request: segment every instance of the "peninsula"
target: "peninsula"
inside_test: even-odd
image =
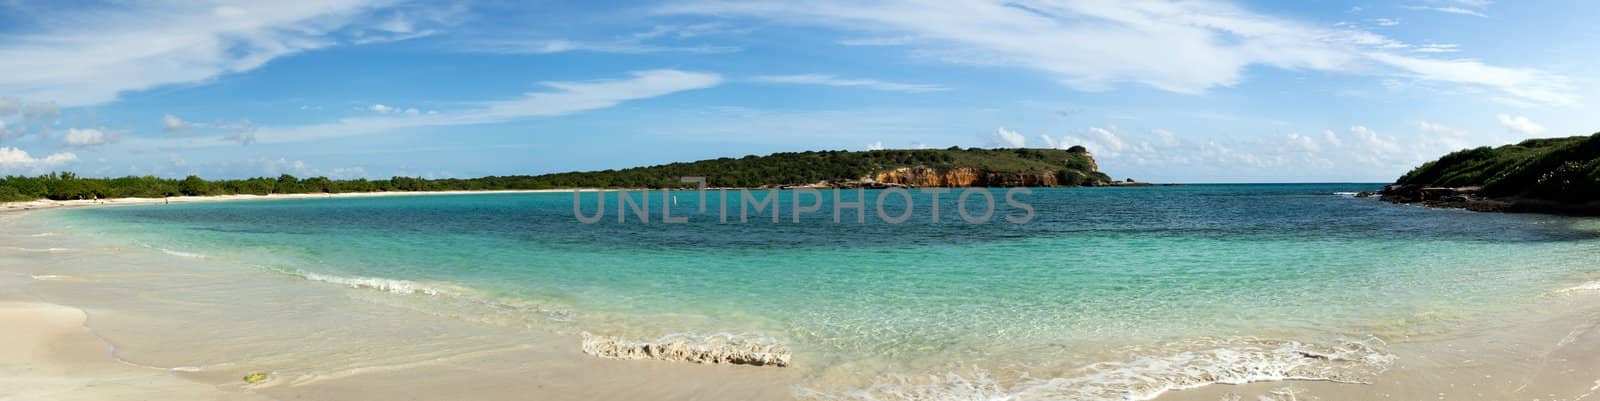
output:
[[[429,179],[406,177],[372,180],[365,179],[335,180],[324,177],[299,178],[287,174],[276,178],[254,178],[234,180],[207,180],[193,175],[181,180],[155,177],[85,178],[67,172],[31,177],[16,176],[0,177],[0,202],[137,198],[161,198],[177,196],[267,195],[408,192],[538,190],[581,188],[681,188],[690,185],[680,181],[680,177],[705,176],[710,187],[777,188],[781,187],[866,188],[905,187],[1053,187],[1127,185],[1144,185],[1129,181],[1117,182],[1101,171],[1087,149],[1077,146],[1067,149],[990,149],[966,148],[851,151],[810,151],[715,159],[612,170],[517,176],[495,176],[467,179]]]
[[[1600,215],[1600,134],[1562,138],[1532,139],[1515,144],[1496,147],[1482,147],[1454,152],[1414,169],[1379,193],[1383,200],[1396,203],[1413,203],[1436,207],[1461,208],[1478,211],[1527,212],[1590,215]]]

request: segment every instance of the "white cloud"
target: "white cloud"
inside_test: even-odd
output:
[[[1411,51],[1422,53],[1452,53],[1460,51],[1459,45],[1453,44],[1424,44],[1416,47]]]
[[[1336,133],[1331,130],[1325,130],[1323,133],[1323,139],[1327,142],[1334,147],[1343,147],[1343,142]]]
[[[1161,141],[1162,146],[1173,146],[1178,144],[1178,140],[1175,134],[1167,130],[1158,128],[1150,131]]]
[[[1529,136],[1539,134],[1545,131],[1545,127],[1532,121],[1528,118],[1524,116],[1513,116],[1505,114],[1501,114],[1497,116],[1500,124],[1510,132],[1522,135]]]
[[[1358,125],[1350,127],[1350,132],[1355,136],[1358,141],[1357,145],[1362,149],[1372,154],[1387,155],[1398,152],[1400,148],[1397,141],[1393,138],[1382,136],[1375,131],[1367,127]]]
[[[68,130],[64,139],[63,144],[71,147],[87,147],[104,145],[115,141],[118,136],[114,133],[109,134],[100,129],[92,128],[86,128],[82,129],[72,128]]]
[[[1377,25],[1386,27],[1390,26],[1396,26],[1400,24],[1399,20],[1387,18],[1378,18],[1372,21]]]
[[[279,57],[338,44],[340,34],[373,22],[372,14],[387,7],[390,2],[379,0],[291,0],[266,3],[248,2],[222,6],[209,2],[178,2],[134,3],[103,7],[61,9],[40,6],[43,14],[31,17],[42,29],[38,34],[8,35],[0,47],[0,93],[12,93],[23,98],[52,100],[69,107],[98,104],[114,100],[121,93],[172,84],[201,82],[227,74],[253,70]]]
[[[997,148],[1020,148],[1025,147],[1026,140],[1024,136],[1017,132],[1009,130],[1003,127],[998,127],[995,132],[981,137],[985,142],[989,146]]]
[[[898,46],[912,43],[914,38],[907,36],[902,36],[898,37],[884,37],[845,39],[837,41],[838,44],[846,46]]]
[[[69,152],[51,154],[43,158],[35,158],[25,151],[14,147],[0,147],[0,169],[9,172],[15,172],[26,171],[35,172],[41,169],[51,168],[77,160],[77,156]]]
[[[1367,54],[1370,58],[1409,72],[1415,79],[1438,82],[1475,85],[1497,89],[1520,100],[1560,106],[1577,106],[1580,100],[1568,78],[1531,68],[1510,68],[1491,66],[1476,60],[1466,59],[1445,60],[1409,57],[1379,52]]]
[[[1287,137],[1288,142],[1293,150],[1297,151],[1312,152],[1319,152],[1322,148],[1313,138],[1295,133],[1289,133]]]
[[[1115,1],[1035,0],[1007,1],[941,1],[895,0],[872,1],[828,0],[799,3],[776,0],[683,0],[656,10],[668,14],[758,18],[792,25],[819,26],[857,34],[916,37],[917,41],[908,47],[912,54],[950,62],[1021,68],[1043,73],[1071,87],[1088,91],[1108,90],[1118,84],[1133,83],[1174,92],[1199,93],[1215,87],[1236,85],[1250,67],[1372,74],[1398,67],[1419,79],[1487,86],[1510,92],[1514,97],[1546,103],[1574,104],[1577,98],[1563,77],[1537,70],[1496,67],[1474,61],[1438,60],[1387,55],[1380,52],[1412,47],[1406,43],[1348,26],[1334,27],[1256,13],[1225,1],[1186,1],[1137,0]],[[1509,85],[1453,73],[1466,66],[1491,74],[1509,72],[1556,80],[1557,84],[1539,85],[1538,80],[1520,81],[1523,85]]]
[[[1425,121],[1418,121],[1417,126],[1421,131],[1426,133],[1444,135],[1454,137],[1461,137],[1467,135],[1467,131],[1449,126],[1443,124]]]
[[[394,108],[387,106],[383,104],[375,104],[368,107],[368,110],[375,112],[380,113],[386,114],[394,111]]]
[[[1487,15],[1480,11],[1461,7],[1451,6],[1435,7],[1413,6],[1407,8],[1422,10],[1434,11],[1444,13],[1473,16],[1483,18],[1487,18]]]
[[[1118,82],[1135,82],[1170,91],[1193,93],[1238,82],[1244,67],[1257,64],[1283,68],[1336,69],[1354,59],[1349,52],[1335,50],[1345,38],[1309,25],[1258,15],[1228,4],[1216,2],[1165,2],[1151,1],[1077,2],[1044,0],[1013,2],[925,2],[909,0],[877,2],[831,1],[796,3],[776,1],[731,1],[705,0],[680,3],[661,10],[668,13],[751,16],[798,24],[821,25],[850,30],[862,30],[911,36],[929,44],[924,51],[939,53],[943,59],[972,63],[1012,65],[1044,72],[1075,88],[1098,91]]]
[[[873,143],[867,144],[866,150],[870,151],[877,150],[881,150],[885,149],[882,141],[878,141]]]
[[[945,91],[950,89],[939,85],[923,84],[913,84],[889,82],[870,79],[844,79],[824,74],[801,74],[797,75],[763,76],[754,77],[756,81],[771,83],[833,86],[842,87],[859,87],[876,90],[912,93],[919,93]]]
[[[477,40],[461,44],[460,48],[468,51],[505,54],[550,54],[572,52],[582,52],[628,54],[661,54],[666,53],[689,54],[715,54],[737,52],[743,50],[738,47],[703,44],[693,45],[653,43],[653,39],[669,36],[681,39],[698,36],[717,31],[697,31],[693,33],[681,33],[686,31],[672,31],[677,33],[668,34],[661,31],[661,26],[649,31],[640,33],[621,39],[588,41],[584,40],[538,38]]]
[[[203,147],[240,143],[286,143],[375,134],[394,130],[420,127],[492,124],[527,118],[556,116],[612,107],[622,102],[657,97],[679,92],[716,86],[723,82],[723,78],[716,74],[669,70],[632,71],[625,79],[566,82],[542,82],[548,91],[526,93],[522,97],[506,100],[476,102],[474,107],[460,110],[412,114],[407,112],[391,113],[375,116],[353,117],[329,123],[282,127],[259,127],[247,121],[236,124],[214,125],[228,130],[230,134],[217,140],[196,142],[150,142],[156,148]],[[383,106],[392,112],[397,108]]]
[[[1047,134],[1041,134],[1040,137],[1046,148],[1054,149],[1059,147],[1058,141]]]
[[[162,119],[162,126],[163,132],[170,134],[189,134],[196,126],[192,123],[184,120],[172,114],[165,114]]]
[[[250,145],[257,141],[256,135],[257,127],[252,121],[247,119],[234,123],[212,124],[211,126],[215,128],[222,128],[226,133],[220,139],[228,142],[235,142],[241,145]]]

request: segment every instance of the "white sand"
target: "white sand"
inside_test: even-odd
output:
[[[246,392],[222,390],[212,385],[181,379],[164,370],[134,366],[116,361],[109,352],[110,345],[84,328],[85,314],[81,310],[22,298],[16,276],[0,277],[0,289],[0,353],[0,400],[34,401],[45,400],[264,400],[269,398]]]

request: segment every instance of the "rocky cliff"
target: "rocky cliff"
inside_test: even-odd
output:
[[[1073,174],[1049,171],[1023,172],[996,172],[967,167],[940,169],[920,166],[916,167],[902,167],[875,173],[872,177],[862,180],[893,186],[920,187],[1043,187],[1064,186],[1063,174]],[[1090,180],[1085,177],[1072,185],[1091,186],[1103,184],[1100,180]]]

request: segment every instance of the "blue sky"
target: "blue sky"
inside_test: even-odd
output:
[[[1587,94],[1596,93],[1600,8],[1582,1],[1411,0],[1407,1],[1156,1],[1152,0],[868,1],[466,2],[462,3],[355,0],[247,2],[69,2],[0,0],[0,174],[70,171],[92,176],[201,176],[466,177],[600,169],[797,150],[942,147],[1088,147],[1109,175],[1165,182],[1389,181],[1413,167],[1452,150],[1539,137],[1583,135],[1600,129]]]

